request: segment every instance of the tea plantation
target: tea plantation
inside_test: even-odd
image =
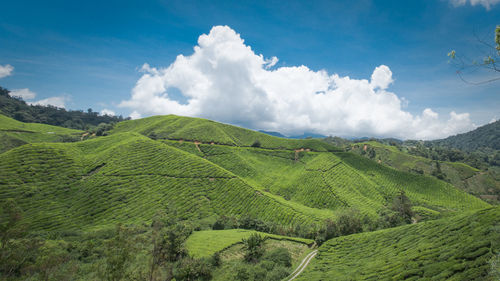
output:
[[[498,265],[500,258],[500,208],[496,207],[461,215],[448,219],[437,220],[367,233],[357,234],[332,239],[319,248],[319,253],[311,264],[297,280],[474,280],[498,280],[500,269]]]
[[[257,280],[265,275],[268,280],[280,280],[293,271],[290,264],[280,265],[273,260],[288,259],[284,249],[271,249],[275,244],[290,247],[294,264],[299,262],[299,257],[323,242],[320,253],[301,280],[326,280],[357,279],[426,278],[432,275],[445,279],[471,280],[486,275],[486,265],[498,251],[496,241],[498,209],[442,180],[426,175],[421,175],[395,169],[350,152],[344,152],[320,140],[293,140],[280,138],[208,120],[167,115],[120,122],[110,131],[86,140],[81,137],[85,132],[39,124],[25,124],[0,115],[0,203],[14,202],[22,212],[22,225],[28,226],[24,237],[13,238],[12,241],[38,241],[34,237],[72,256],[68,260],[77,265],[76,280],[98,280],[114,257],[109,243],[117,243],[140,255],[126,257],[130,265],[126,271],[140,280],[149,274],[162,277],[180,273],[171,268],[212,268],[219,263],[217,255],[224,252],[229,258],[221,267],[212,270],[215,279]],[[330,239],[337,236],[389,227],[385,222],[394,209],[392,205],[402,193],[411,203],[412,225]],[[263,263],[243,261],[242,240],[256,233],[272,238],[273,242],[266,242],[269,252]],[[148,268],[162,233],[169,230],[170,239],[185,248],[169,259],[170,269],[158,262],[158,268]],[[29,273],[19,270],[9,275],[14,281]],[[174,210],[159,223],[155,218],[167,210]],[[135,248],[119,237],[140,241]],[[33,257],[31,263],[22,268],[26,271],[40,261]],[[4,213],[0,213],[3,226],[10,227],[4,221]],[[232,269],[233,265],[239,268],[236,274]],[[72,264],[62,262],[70,269]]]

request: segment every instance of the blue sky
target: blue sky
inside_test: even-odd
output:
[[[500,3],[473,0],[458,6],[459,1],[430,0],[426,1],[253,1],[82,1],[77,4],[73,1],[2,1],[0,10],[4,11],[0,17],[0,65],[8,64],[14,67],[11,75],[0,79],[0,85],[12,90],[27,88],[36,94],[34,101],[55,97],[63,97],[66,108],[75,109],[93,108],[96,112],[105,109],[127,116],[135,111],[142,116],[183,112],[165,110],[149,111],[138,105],[119,106],[123,101],[131,100],[139,79],[150,72],[140,71],[145,62],[161,71],[175,62],[178,55],[191,56],[201,34],[208,34],[214,26],[225,25],[238,34],[256,55],[262,54],[265,59],[276,56],[279,60],[273,69],[304,65],[314,72],[324,70],[330,75],[369,80],[375,68],[383,64],[390,68],[393,82],[386,88],[403,103],[401,110],[414,116],[407,122],[415,122],[427,107],[446,122],[449,112],[470,113],[470,121],[476,125],[481,125],[500,117],[500,82],[476,86],[463,83],[455,74],[455,68],[448,63],[447,53],[452,49],[473,57],[480,57],[481,50],[474,34],[486,40],[492,40],[494,27],[500,23]],[[343,135],[365,135],[434,138],[425,134],[410,134],[397,129],[367,129],[376,115],[372,115],[348,128],[337,125],[332,120],[312,116],[301,126],[294,126],[282,120],[289,115],[260,120],[227,114],[222,116],[199,109],[191,109],[186,115],[205,117],[258,129],[274,129],[292,134],[302,132],[309,124],[313,131]],[[184,103],[193,96],[180,97],[179,87],[172,87],[167,90],[170,99]],[[470,123],[459,127],[453,125],[448,134],[456,133],[471,128]],[[330,130],[316,129],[313,119],[325,126],[331,126]],[[471,80],[484,78],[487,73],[477,73],[470,76]],[[491,3],[489,8],[475,2]]]

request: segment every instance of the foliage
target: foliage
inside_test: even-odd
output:
[[[291,267],[292,263],[291,255],[290,255],[289,251],[285,248],[277,248],[272,250],[265,253],[262,258],[262,261],[269,261],[275,264],[275,265],[287,267]]]
[[[309,245],[313,243],[313,240],[301,238],[284,236],[250,230],[238,229],[229,229],[227,230],[212,230],[196,231],[191,235],[189,237],[186,242],[186,247],[190,255],[196,258],[208,257],[229,247],[236,244],[241,243],[242,240],[248,238],[255,233],[265,238],[279,241],[280,240],[292,241],[297,243]]]
[[[494,40],[494,44],[488,43],[476,36],[479,43],[481,43],[482,47],[487,49],[487,51],[484,51],[482,59],[479,61],[470,59],[463,55],[458,55],[455,49],[448,53],[448,57],[449,56],[457,69],[457,73],[461,79],[465,82],[478,85],[495,81],[500,80],[500,77],[494,78],[488,80],[476,82],[471,82],[464,78],[463,74],[467,74],[483,69],[487,71],[496,73],[500,72],[500,69],[497,65],[500,59],[500,25],[496,26]]]
[[[134,250],[135,243],[131,238],[130,230],[121,225],[117,225],[116,228],[114,237],[108,241],[105,245],[105,250],[104,254],[106,258],[102,275],[106,280],[113,281],[117,281],[122,280],[125,275],[126,270],[130,263],[132,258],[132,254]]]
[[[244,257],[245,261],[250,262],[256,263],[264,253],[262,246],[263,243],[265,238],[259,234],[257,233],[253,233],[247,238],[242,240],[242,241],[244,245],[245,253]]]
[[[191,257],[186,257],[181,260],[175,264],[173,271],[173,277],[177,280],[211,280],[212,274],[212,270],[211,266],[207,260],[190,258]]]
[[[319,253],[305,271],[296,280],[398,280],[407,279],[420,280],[424,279],[441,280],[487,280],[491,267],[491,260],[500,249],[500,233],[495,227],[500,223],[500,208],[496,207],[459,215],[449,218],[431,221],[372,232],[339,237],[328,241],[319,248]]]
[[[88,130],[102,123],[113,123],[130,119],[119,116],[100,115],[89,108],[86,112],[79,110],[80,111],[67,110],[63,108],[58,108],[53,106],[29,105],[20,98],[12,97],[8,94],[10,93],[7,89],[0,87],[0,112],[10,117],[22,122],[33,123],[41,123],[75,129],[84,130]]]

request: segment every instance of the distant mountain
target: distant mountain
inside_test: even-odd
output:
[[[288,138],[288,137],[278,132],[270,131],[259,130],[258,132],[259,132],[273,136],[284,138]]]
[[[439,140],[430,141],[426,143],[429,143],[435,145],[458,149],[469,152],[475,151],[484,148],[488,148],[496,150],[500,150],[500,120],[494,122],[480,127],[472,131],[466,133],[460,134],[443,139]]]
[[[260,130],[258,131],[269,135],[284,138],[295,139],[299,139],[318,138],[324,138],[327,136],[320,134],[318,134],[310,132],[305,132],[301,135],[290,136],[286,136],[278,132]]]

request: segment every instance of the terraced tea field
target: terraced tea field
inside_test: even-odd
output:
[[[431,177],[410,174],[380,165],[355,154],[339,152],[333,147],[316,140],[287,140],[203,119],[178,117],[169,115],[120,122],[109,136],[71,143],[31,143],[14,148],[0,154],[0,200],[14,198],[25,212],[35,230],[62,230],[89,229],[118,223],[147,224],[155,212],[170,203],[187,219],[213,219],[219,215],[246,216],[290,227],[318,225],[328,218],[334,218],[339,210],[354,207],[367,216],[375,218],[396,193],[404,190],[414,205],[415,211],[434,215],[489,207],[486,203],[455,188],[449,184]],[[5,117],[7,121],[3,126],[12,130],[32,128],[49,128],[39,124],[24,124]],[[54,128],[54,132],[77,133],[72,130]],[[255,140],[261,141],[261,147],[252,146]]]
[[[8,150],[28,143],[51,142],[58,142],[78,140],[83,133],[82,131],[37,123],[26,123],[20,122],[0,114],[0,153],[4,152]]]
[[[356,234],[332,239],[319,248],[319,253],[308,267],[296,280],[428,280],[496,280],[500,271],[498,264],[500,257],[500,208],[496,207],[464,214],[451,218],[426,222],[367,233]]]

